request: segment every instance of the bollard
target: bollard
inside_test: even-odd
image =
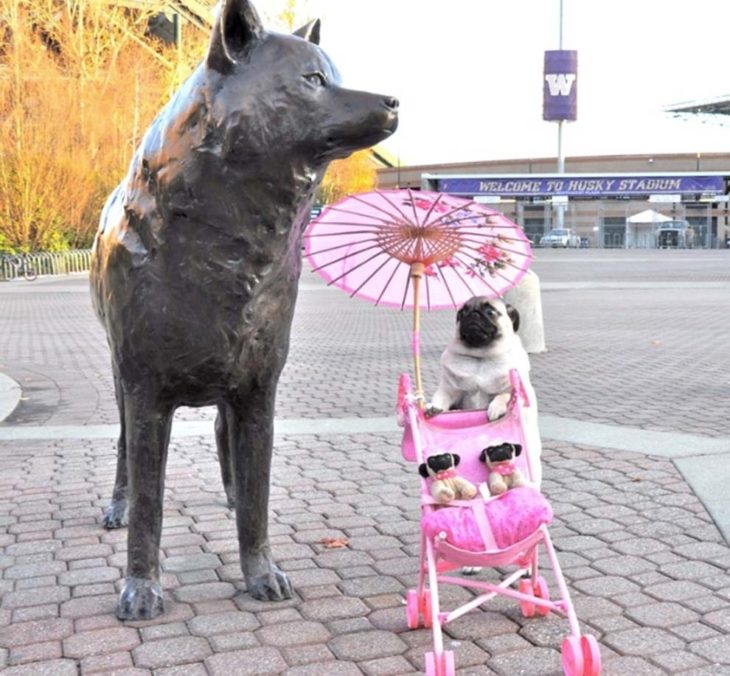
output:
[[[541,353],[546,351],[545,341],[539,277],[530,269],[517,286],[504,294],[504,300],[516,308],[520,315],[520,323],[518,334],[526,351],[531,354]]]

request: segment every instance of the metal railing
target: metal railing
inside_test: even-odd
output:
[[[25,254],[26,263],[32,267],[38,275],[57,275],[88,271],[90,266],[91,249],[84,249],[55,253],[37,253]],[[14,262],[14,256],[0,256],[0,281],[10,280],[18,277],[18,267]]]

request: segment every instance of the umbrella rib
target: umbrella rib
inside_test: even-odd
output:
[[[456,307],[458,304],[454,297],[452,292],[448,281],[444,272],[441,272],[441,278],[444,284],[453,306]],[[439,270],[443,270],[443,268],[439,268]],[[461,276],[457,274],[457,276]]]
[[[370,250],[374,248],[382,248],[377,242],[373,242],[373,240],[363,240],[356,242],[350,242],[331,247],[311,252],[307,255],[311,258],[340,249],[355,246],[361,244],[372,243],[372,245],[354,252],[349,252],[343,257],[323,264],[322,267],[328,265],[332,262],[338,262],[344,259]],[[316,270],[320,268],[313,268]],[[384,250],[383,253],[387,253]]]
[[[381,251],[368,258],[354,266],[349,268],[340,275],[330,281],[328,285],[334,284],[344,277],[365,265],[385,252]],[[314,270],[317,271],[326,266],[322,266]]]
[[[401,303],[401,308],[399,309],[403,310],[405,306],[409,287],[411,282],[411,278],[410,275],[408,275],[404,291],[403,299]]]
[[[396,259],[391,258],[387,260],[392,260],[396,262],[396,265],[388,280],[384,286],[379,296],[375,303],[377,306],[382,299],[382,298],[399,269],[401,263]]]
[[[513,264],[510,260],[501,261],[506,265],[508,265],[518,270],[522,270],[523,267],[514,263]],[[467,247],[476,253],[480,253],[478,249],[473,247]],[[525,254],[523,254],[525,257],[532,258],[532,256],[529,252]],[[515,252],[508,250],[511,253],[518,253],[520,252]],[[481,257],[483,261],[483,257],[479,256]]]
[[[350,252],[343,256],[326,262],[312,269],[316,272],[336,263],[338,263],[361,253],[371,250],[373,248],[381,248],[376,246],[372,246],[355,252]],[[381,250],[373,256],[359,264],[358,267],[379,255],[388,255],[383,251]],[[347,275],[346,271],[342,276]]]
[[[381,228],[384,225],[391,225],[391,222],[381,218],[380,221],[376,223],[364,223],[349,221],[320,220],[316,222],[311,222],[308,227],[311,229],[316,229],[320,227],[336,226],[341,227],[361,227],[373,229]],[[353,215],[361,215],[354,212]]]
[[[394,208],[397,213],[395,215],[378,205],[370,203],[356,195],[351,195],[350,198],[367,206],[367,207],[375,209],[385,214],[392,219],[397,215],[400,215],[405,221],[409,222],[408,219],[398,206],[391,201],[382,191],[374,191],[378,195]],[[349,212],[352,213],[358,214],[361,212]]]
[[[412,209],[414,216],[414,220],[410,220],[400,208],[397,204],[390,200],[388,196],[383,192],[377,190],[378,194],[396,210],[406,222],[417,226],[421,225],[416,212],[411,189],[407,189]]]
[[[469,284],[464,276],[458,274],[458,278],[462,280],[469,291],[473,295],[477,295]],[[487,282],[485,278],[475,275],[475,276],[480,278],[489,288],[494,294],[499,295],[499,294],[495,288]],[[458,260],[468,268],[471,263],[468,263],[461,259],[457,256],[455,256]]]
[[[382,264],[379,265],[355,290],[351,292],[351,297],[356,295],[368,282],[372,280],[374,276],[378,274],[387,264],[390,261],[395,259],[387,257]],[[394,275],[397,270],[397,265],[396,269],[393,274]]]
[[[439,201],[442,199],[443,194],[439,193],[436,198],[432,203],[429,209],[425,215],[423,219],[423,225],[429,225],[429,218],[434,210]]]
[[[477,252],[480,247],[488,243],[481,240],[471,238],[463,237],[462,241],[465,247],[473,248]],[[532,255],[530,251],[522,251],[502,246],[500,242],[499,244],[488,244],[508,253],[529,257]]]

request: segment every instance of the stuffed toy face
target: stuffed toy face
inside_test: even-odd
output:
[[[419,466],[419,473],[423,478],[434,477],[440,472],[447,471],[457,466],[460,462],[460,456],[457,454],[444,453],[431,456],[423,463]]]
[[[500,444],[483,449],[480,455],[480,460],[489,464],[514,460],[514,459],[521,454],[522,448],[520,444],[514,444],[505,442]]]

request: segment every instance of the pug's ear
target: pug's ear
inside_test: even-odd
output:
[[[457,454],[451,454],[451,456],[453,460],[453,466],[458,466],[460,462],[461,459],[459,455]]]
[[[518,331],[520,323],[520,316],[518,310],[511,305],[506,303],[505,307],[508,315],[512,323],[515,334]]]
[[[519,444],[513,444],[514,453],[515,457],[519,456],[520,455],[522,450],[522,446]]]
[[[459,309],[456,315],[456,323],[458,324],[460,322],[464,312],[464,308],[463,307]]]
[[[480,454],[479,459],[482,463],[487,461],[487,454],[488,448],[486,448],[482,450]]]
[[[428,474],[427,467],[426,463],[422,463],[419,467],[419,474],[424,478],[428,478]]]

